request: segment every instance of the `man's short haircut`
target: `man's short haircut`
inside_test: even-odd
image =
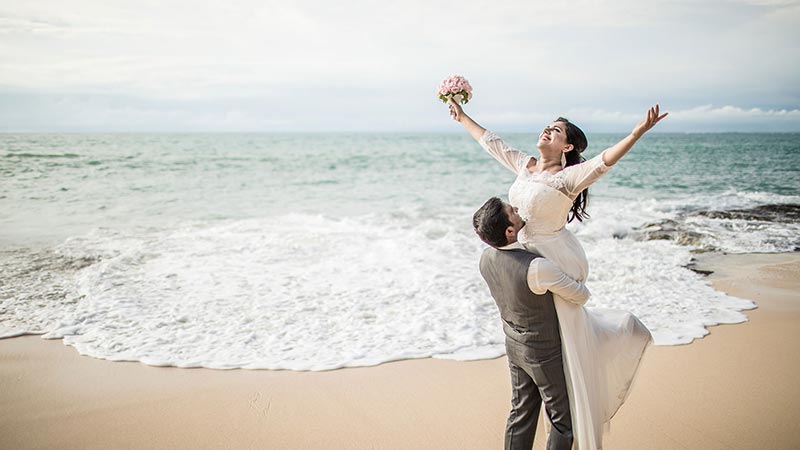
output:
[[[473,215],[473,228],[482,241],[495,248],[502,247],[508,245],[508,241],[505,232],[508,227],[513,226],[504,208],[504,203],[498,197],[492,197],[481,206]]]

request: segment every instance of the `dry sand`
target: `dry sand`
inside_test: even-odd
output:
[[[499,449],[510,397],[506,359],[460,362],[427,359],[395,362],[373,367],[320,372],[261,371],[158,368],[136,363],[109,362],[82,356],[59,341],[45,341],[36,335],[0,340],[0,449],[482,449]],[[702,266],[716,271],[711,277],[716,288],[757,302],[760,308],[747,312],[749,323],[712,327],[710,335],[687,346],[651,348],[646,355],[633,392],[612,423],[612,433],[606,437],[606,449],[800,449],[800,350],[800,253],[771,255],[709,255],[700,260]],[[541,432],[534,448],[544,448]]]

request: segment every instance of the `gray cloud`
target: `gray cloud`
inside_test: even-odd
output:
[[[655,1],[579,2],[569,8],[550,2],[505,2],[492,8],[475,1],[460,1],[457,8],[419,0],[393,4],[359,1],[340,4],[318,1],[240,1],[229,5],[203,6],[188,1],[127,3],[87,0],[65,3],[48,0],[5,4],[0,0],[0,116],[5,130],[207,130],[211,131],[452,129],[432,90],[443,76],[460,72],[474,84],[476,97],[469,110],[496,123],[495,129],[519,127],[524,118],[543,118],[572,111],[606,129],[627,130],[631,118],[655,101],[676,112],[667,128],[713,130],[755,128],[768,119],[784,130],[798,130],[798,117],[711,112],[729,105],[742,111],[791,111],[800,108],[800,64],[794,43],[800,42],[800,2],[779,0],[696,2]],[[715,104],[704,117],[682,120],[677,111],[691,111]]]

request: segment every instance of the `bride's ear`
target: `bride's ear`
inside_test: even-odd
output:
[[[566,147],[565,148],[564,153],[566,153],[572,151],[574,148],[575,147],[571,144],[570,144]]]

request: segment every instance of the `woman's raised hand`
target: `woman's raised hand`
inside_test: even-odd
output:
[[[641,122],[633,129],[632,134],[637,138],[641,137],[645,133],[655,126],[659,121],[668,115],[668,113],[666,113],[659,115],[659,105],[657,104],[648,110],[646,119]]]
[[[447,102],[451,118],[457,122],[461,123],[474,139],[479,140],[486,130],[465,114],[460,104],[451,97]]]
[[[448,105],[450,113],[451,118],[456,121],[460,122],[463,115],[463,110],[460,104],[459,104],[451,97],[448,101]]]
[[[662,119],[668,115],[668,112],[660,115],[659,106],[660,105],[656,104],[648,110],[646,119],[639,123],[628,136],[624,138],[616,144],[610,147],[603,152],[602,157],[605,164],[610,166],[614,164],[627,153],[643,134],[650,130],[654,126]]]

